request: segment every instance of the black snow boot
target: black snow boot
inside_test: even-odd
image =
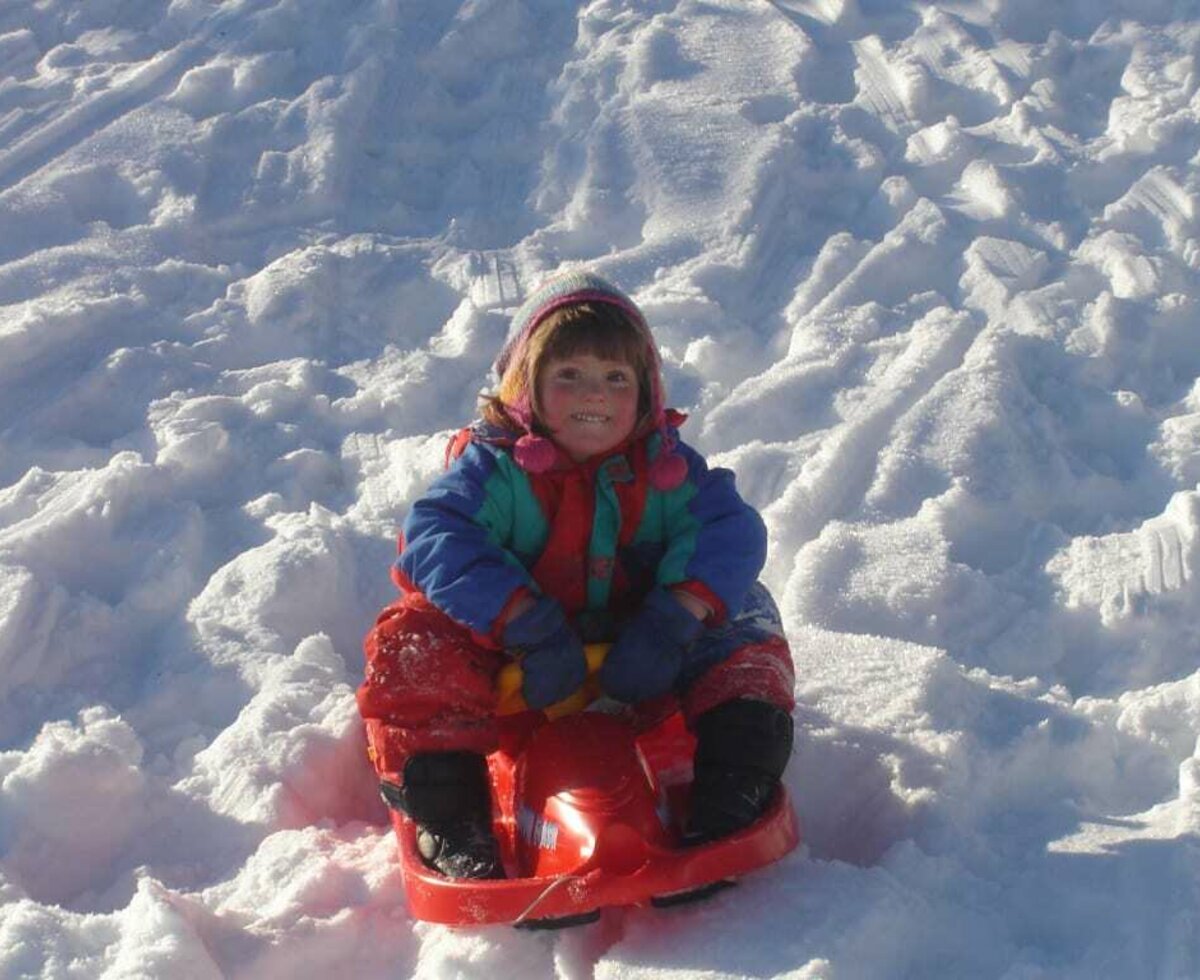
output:
[[[739,699],[723,703],[701,715],[694,726],[697,737],[689,818],[684,832],[684,844],[699,844],[726,836],[751,825],[763,814],[772,798],[791,754],[794,731],[793,721],[789,713],[764,701]]]
[[[485,758],[481,755],[469,752],[439,752],[412,756],[405,765],[402,787],[386,781],[381,786],[383,798],[388,805],[403,810],[417,825],[416,841],[419,853],[427,865],[448,877],[487,879],[504,877],[498,846],[492,830],[491,800]]]

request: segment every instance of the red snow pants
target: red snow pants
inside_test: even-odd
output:
[[[469,751],[487,754],[499,746],[495,688],[496,675],[509,658],[502,650],[486,648],[470,631],[445,615],[419,593],[409,593],[383,611],[364,640],[365,678],[356,695],[365,724],[372,759],[379,774],[399,777],[410,754],[435,751]],[[763,587],[757,585],[743,614],[725,625],[708,630],[692,647],[680,681],[678,703],[689,723],[714,706],[740,697],[768,701],[790,712],[794,704],[794,667],[773,603]]]

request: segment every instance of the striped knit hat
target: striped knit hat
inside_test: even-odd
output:
[[[687,464],[675,450],[675,440],[668,427],[675,419],[673,412],[670,419],[664,405],[660,358],[651,332],[641,312],[631,298],[601,277],[585,271],[571,271],[553,277],[534,289],[514,315],[505,345],[495,363],[496,378],[502,379],[510,365],[521,365],[531,338],[539,326],[552,312],[565,306],[582,303],[602,303],[617,307],[643,336],[647,348],[650,412],[645,428],[661,435],[659,450],[649,469],[649,480],[656,489],[669,490],[681,485],[687,474]],[[526,430],[514,446],[514,459],[524,469],[535,474],[550,469],[557,461],[557,449],[551,441],[533,432],[533,410],[530,393],[533,379],[529,379],[517,404],[504,404],[510,416]]]

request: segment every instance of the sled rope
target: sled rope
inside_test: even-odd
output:
[[[521,925],[531,914],[547,897],[561,886],[569,881],[582,879],[582,875],[570,874],[564,874],[553,880],[520,914],[513,922],[513,926]]]

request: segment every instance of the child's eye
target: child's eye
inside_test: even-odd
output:
[[[555,378],[559,380],[568,381],[574,381],[579,379],[579,370],[572,367],[563,367],[555,370]]]
[[[606,380],[611,384],[618,385],[627,385],[632,382],[630,376],[626,371],[616,370],[609,373]]]

